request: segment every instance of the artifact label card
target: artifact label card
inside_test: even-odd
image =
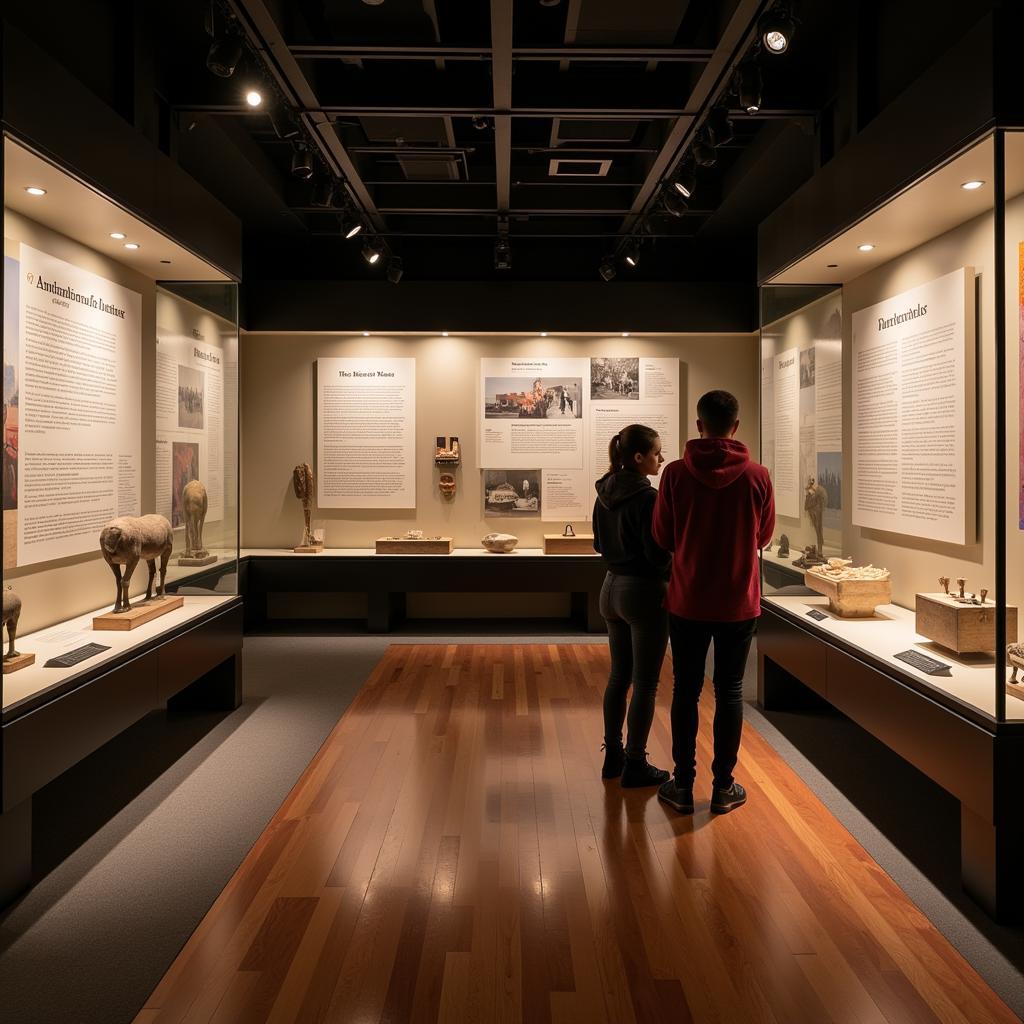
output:
[[[968,522],[967,493],[973,493],[973,438],[967,439],[974,417],[974,275],[972,267],[961,269],[854,313],[852,345],[853,461],[853,521],[854,525],[957,544],[966,544],[975,524]]]
[[[908,650],[894,655],[895,658],[908,664],[926,674],[949,676],[952,670],[951,665],[914,650]]]
[[[317,502],[320,508],[416,508],[415,446],[416,442],[415,358],[335,357],[317,359]]]
[[[114,516],[139,514],[141,485],[141,294],[22,243],[16,273],[8,276],[8,283],[17,282],[16,295],[7,295],[7,305],[17,310],[17,325],[5,324],[5,435],[17,425],[17,446],[13,463],[5,449],[5,532],[11,528],[9,512],[16,512],[17,565],[26,565],[95,551],[99,529]],[[8,359],[15,370],[12,395],[6,379]],[[5,545],[5,567],[10,567],[12,553]],[[8,471],[14,494],[8,495]]]

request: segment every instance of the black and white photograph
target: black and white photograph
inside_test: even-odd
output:
[[[591,382],[590,395],[592,400],[612,401],[633,400],[640,401],[639,357],[591,357]]]
[[[204,392],[205,376],[203,371],[178,364],[178,426],[182,428],[204,429]]]
[[[501,517],[520,518],[539,517],[541,512],[541,469],[514,469],[510,470],[484,470],[484,513],[486,517]]]
[[[582,419],[582,379],[565,377],[486,377],[485,381],[484,398],[486,419],[525,419],[535,421],[550,421]]]
[[[812,346],[811,348],[800,350],[799,377],[801,391],[815,386],[815,350]]]

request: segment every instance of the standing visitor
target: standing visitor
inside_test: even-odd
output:
[[[739,402],[727,391],[717,390],[704,394],[697,405],[699,439],[688,440],[683,457],[666,467],[656,502],[652,536],[661,547],[672,551],[672,571],[667,600],[674,678],[671,718],[675,777],[662,784],[658,797],[681,813],[692,813],[700,697],[708,648],[714,642],[714,750],[711,812],[724,813],[744,804],[747,792],[733,778],[742,733],[742,680],[760,608],[758,550],[770,541],[775,523],[773,488],[766,468],[751,461],[747,447],[733,438],[739,425]]]
[[[654,542],[650,528],[657,493],[647,477],[658,475],[663,461],[660,436],[652,428],[634,423],[612,438],[609,447],[609,472],[596,482],[597,497],[592,516],[595,549],[602,555],[608,569],[600,595],[600,612],[607,622],[611,667],[604,698],[604,763],[601,776],[607,780],[621,776],[622,787],[630,788],[660,785],[670,774],[647,763],[646,745],[653,719],[658,682],[668,639],[668,622],[663,605],[671,556]],[[629,702],[627,742],[623,747],[622,729],[627,717],[627,696],[632,684],[633,692]]]

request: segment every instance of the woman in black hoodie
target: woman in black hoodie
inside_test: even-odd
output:
[[[653,719],[658,682],[668,640],[668,616],[663,606],[672,555],[655,544],[650,527],[657,493],[647,477],[658,475],[663,461],[659,434],[647,426],[632,424],[613,437],[609,446],[610,471],[596,482],[597,497],[593,513],[594,548],[604,557],[608,570],[600,595],[600,610],[608,625],[611,670],[604,698],[605,754],[602,778],[620,777],[623,787],[656,786],[667,780],[670,774],[647,763],[646,744]],[[633,692],[628,711],[628,738],[624,749],[621,730],[626,719],[626,700],[632,682]]]

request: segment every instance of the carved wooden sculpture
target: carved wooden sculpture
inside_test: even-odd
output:
[[[310,528],[311,512],[315,494],[315,483],[313,471],[310,465],[305,462],[296,466],[293,471],[293,488],[295,495],[302,503],[304,519],[304,532],[301,547],[315,547]]]
[[[2,621],[8,635],[8,647],[3,657],[4,662],[20,656],[15,647],[18,622],[20,617],[22,605],[20,597],[11,590],[7,589],[3,591],[2,610]]]
[[[208,508],[208,498],[205,486],[199,480],[191,480],[185,486],[182,493],[182,507],[185,519],[186,535],[186,543],[185,558],[199,559],[207,557],[208,551],[203,547],[202,538],[205,519]]]
[[[145,600],[149,601],[153,595],[153,585],[156,572],[156,559],[160,557],[160,580],[156,596],[165,597],[166,572],[173,545],[173,531],[170,523],[164,516],[151,514],[138,517],[119,517],[110,521],[100,533],[100,549],[117,582],[117,594],[113,613],[130,611],[130,605],[128,596],[132,574],[140,560],[145,560],[150,570]]]

